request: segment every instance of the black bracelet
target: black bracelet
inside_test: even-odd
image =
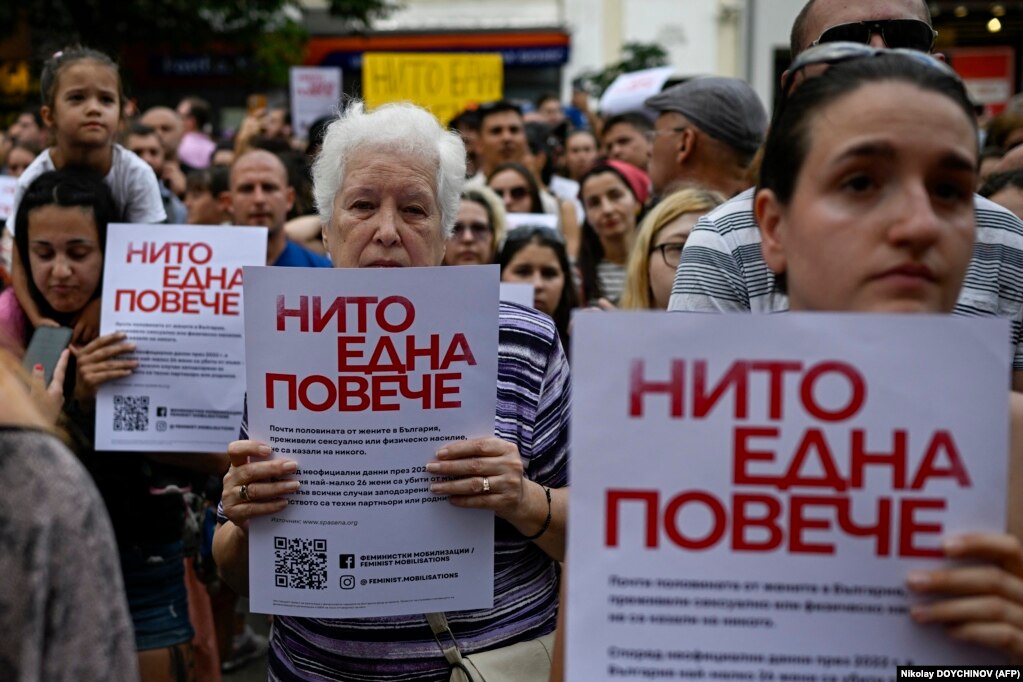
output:
[[[530,541],[538,539],[547,531],[550,525],[552,517],[552,510],[551,491],[549,487],[542,486],[546,495],[548,507],[547,515],[541,529],[536,534],[529,536],[525,536],[524,539]]]

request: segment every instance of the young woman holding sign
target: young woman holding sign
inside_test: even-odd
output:
[[[807,66],[817,75],[827,66],[826,76],[808,78],[780,104],[769,131],[754,205],[768,266],[785,280],[791,310],[950,313],[955,303],[972,253],[975,234],[973,201],[978,151],[973,109],[960,80],[945,64],[919,52],[880,50],[863,45],[834,43],[804,52],[791,66],[789,83],[806,75]],[[1010,486],[1010,533],[978,533],[946,538],[942,546],[948,559],[972,561],[970,566],[915,572],[907,577],[909,590],[934,600],[912,606],[911,617],[920,624],[942,624],[948,636],[1023,657],[1023,552],[1019,538],[1020,520],[1018,484]],[[1022,410],[1014,401],[1012,459],[1017,458]]]
[[[767,140],[755,203],[767,264],[784,281],[793,311],[827,311],[951,313],[968,266],[975,236],[973,201],[978,152],[973,110],[960,80],[945,64],[919,52],[877,49],[861,44],[833,43],[803,52],[792,65],[790,81],[812,74],[778,106]],[[930,598],[911,607],[911,617],[923,626],[942,625],[947,636],[1023,657],[1023,549],[1018,538],[1021,530],[1019,455],[1023,441],[1023,409],[1013,395],[1009,523],[1009,533],[976,533],[944,538],[943,549],[948,558],[970,563],[910,574],[906,581],[911,592]],[[559,663],[551,680],[562,680]]]

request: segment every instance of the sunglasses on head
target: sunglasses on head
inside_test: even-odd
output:
[[[910,59],[924,65],[938,70],[959,80],[959,76],[955,72],[948,64],[925,52],[907,49],[876,48],[866,44],[851,42],[834,42],[812,47],[799,54],[790,65],[782,85],[782,103],[787,98],[798,75],[809,67],[821,65],[833,65],[857,59],[889,55],[896,55]]]
[[[868,44],[872,35],[879,34],[887,48],[914,50],[928,52],[932,49],[937,33],[930,25],[920,19],[889,19],[846,23],[832,26],[824,30],[811,46],[836,42],[848,42]]]
[[[559,231],[551,227],[544,225],[520,225],[509,230],[505,237],[505,243],[519,241],[523,241],[531,239],[534,235],[539,235],[551,241],[564,244],[564,237]]]

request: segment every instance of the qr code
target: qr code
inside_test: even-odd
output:
[[[327,543],[325,539],[315,539],[275,537],[274,542],[275,557],[274,562],[275,586],[280,587],[322,590],[327,588]]]
[[[146,431],[149,427],[149,396],[126,396],[114,395],[113,431]]]

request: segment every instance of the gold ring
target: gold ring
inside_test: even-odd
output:
[[[241,485],[239,494],[241,499],[246,502],[250,501],[247,485]]]
[[[491,488],[490,483],[488,477],[482,477],[482,493],[491,493]]]

